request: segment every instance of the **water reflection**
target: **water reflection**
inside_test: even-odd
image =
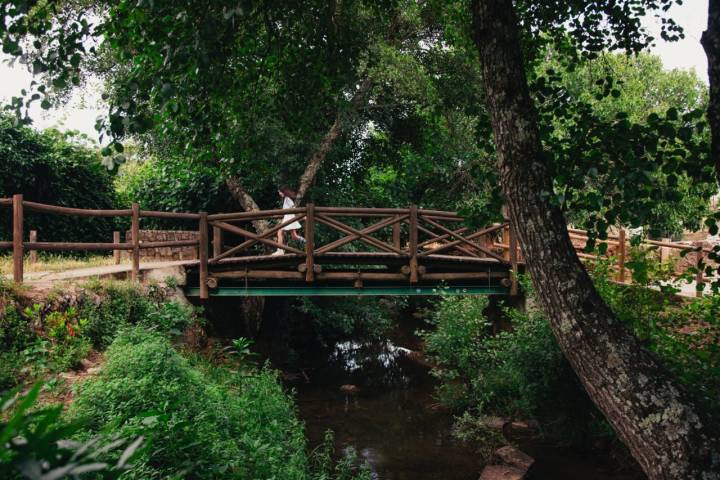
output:
[[[398,345],[390,340],[372,342],[347,341],[336,344],[329,356],[316,365],[309,385],[298,385],[298,402],[301,415],[304,419],[311,444],[319,444],[326,429],[332,429],[340,452],[353,451],[370,465],[375,480],[423,480],[438,479],[457,480],[476,479],[481,466],[472,449],[453,439],[451,435],[452,419],[450,413],[436,408],[432,397],[433,381],[425,369],[408,359],[409,348]],[[348,385],[356,386],[357,390],[350,399],[345,392]]]
[[[389,340],[374,342],[363,342],[347,341],[336,344],[334,349],[328,360],[331,365],[338,366],[342,368],[346,374],[360,373],[363,384],[377,386],[408,387],[411,377],[398,363],[399,357],[405,357],[412,350],[395,345]]]

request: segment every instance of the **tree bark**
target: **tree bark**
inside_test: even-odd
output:
[[[702,32],[701,43],[705,51],[708,61],[709,91],[709,99],[707,116],[711,129],[711,157],[714,162],[718,180],[720,180],[720,0],[709,0],[708,11],[708,22],[706,31]]]
[[[550,202],[553,189],[541,145],[536,114],[529,92],[522,58],[516,17],[511,0],[473,0],[472,7],[474,36],[481,59],[487,106],[490,113],[503,189],[511,221],[516,229],[529,272],[558,343],[593,401],[606,417],[650,479],[683,479],[720,478],[720,452],[717,427],[676,380],[657,361],[620,322],[601,298],[576,254],[569,237],[562,212]]]
[[[252,197],[243,186],[239,178],[234,176],[226,179],[226,184],[232,196],[240,205],[245,211],[260,211],[260,208]],[[262,233],[270,228],[267,220],[258,220],[253,222],[253,225],[257,233]]]

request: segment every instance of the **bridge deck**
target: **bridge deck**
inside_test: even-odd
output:
[[[483,294],[510,294],[510,266],[493,258],[467,257],[453,255],[433,254],[423,257],[418,264],[419,278],[412,283],[408,263],[411,256],[385,252],[329,252],[314,255],[312,283],[307,281],[307,256],[299,254],[241,256],[224,258],[210,263],[208,277],[211,283],[209,296],[293,296],[394,295]],[[185,290],[189,296],[200,296],[199,279],[199,263],[189,264],[188,279],[191,285]]]
[[[315,264],[342,264],[365,265],[406,265],[411,255],[400,255],[392,253],[378,252],[329,252],[327,253],[314,255]],[[305,261],[306,256],[292,253],[276,256],[267,254],[254,256],[244,256],[225,258],[214,263],[215,266],[262,265],[268,266],[297,264]],[[451,255],[433,254],[422,258],[423,265],[447,265],[456,264],[480,266],[485,267],[489,265],[503,265],[499,261],[493,258],[466,257]]]

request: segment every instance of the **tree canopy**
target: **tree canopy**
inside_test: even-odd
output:
[[[307,181],[314,202],[372,205],[417,203],[429,207],[456,208],[482,222],[499,218],[501,201],[497,187],[494,146],[483,101],[479,63],[469,35],[469,13],[463,2],[352,1],[344,2],[138,2],[4,2],[3,47],[7,53],[21,56],[38,80],[10,105],[23,119],[28,102],[39,101],[47,108],[90,74],[104,78],[109,115],[97,128],[113,142],[103,152],[115,161],[123,161],[123,139],[134,138],[150,157],[162,158],[168,168],[175,158],[180,169],[215,169],[244,208],[273,207],[277,185]],[[639,52],[653,41],[639,23],[645,13],[662,17],[662,36],[671,39],[684,35],[666,12],[673,0],[646,0],[634,3],[580,2],[518,2],[523,44],[534,94],[541,111],[543,142],[554,158],[554,196],[575,222],[591,229],[601,239],[610,225],[649,226],[655,235],[669,235],[698,224],[714,185],[708,176],[707,135],[701,114],[707,91],[690,73],[666,73],[651,56],[607,55],[607,51]],[[193,189],[188,181],[179,180],[178,187]],[[674,210],[667,206],[682,200],[682,208]]]

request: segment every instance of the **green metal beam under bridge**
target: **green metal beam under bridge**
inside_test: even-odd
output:
[[[452,286],[448,287],[426,286],[376,286],[360,288],[350,287],[315,286],[301,286],[271,287],[220,287],[210,291],[210,296],[229,297],[274,296],[424,296],[447,295],[509,295],[511,289],[501,286]],[[192,297],[198,297],[200,293],[199,287],[185,287],[185,295]]]

